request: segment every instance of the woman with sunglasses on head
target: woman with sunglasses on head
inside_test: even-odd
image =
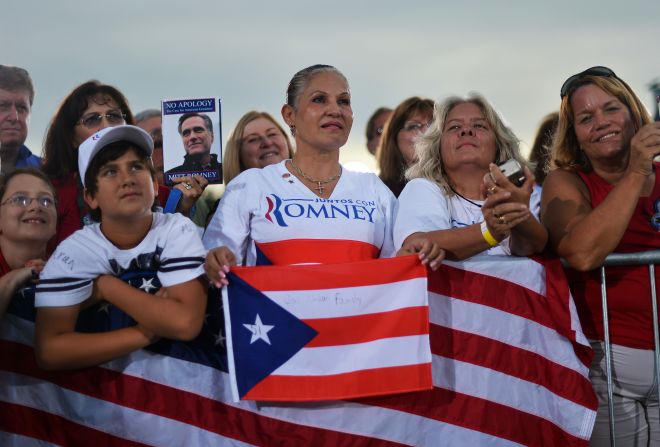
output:
[[[339,162],[339,150],[347,141],[353,122],[349,85],[344,75],[331,65],[315,65],[297,72],[289,83],[286,103],[282,108],[282,115],[296,140],[296,153],[292,158],[260,169],[247,169],[230,182],[202,240],[209,251],[205,267],[208,276],[217,287],[226,284],[225,274],[231,265],[326,263],[349,262],[394,255],[391,232],[395,198],[375,175],[344,170]],[[421,244],[408,249],[420,253],[425,262],[439,263],[440,251],[434,246]]]
[[[418,160],[405,172],[409,181],[399,197],[399,205],[394,228],[395,246],[405,245],[420,237],[427,237],[445,250],[449,259],[460,260],[482,253],[494,255],[511,255],[525,256],[541,252],[547,242],[547,233],[536,217],[540,196],[539,191],[533,191],[534,178],[527,166],[509,179],[496,165],[512,159],[519,168],[525,165],[518,148],[518,140],[485,99],[477,94],[467,98],[451,97],[435,105],[434,118],[427,131],[418,138],[417,145]]]
[[[29,168],[20,168],[0,178],[0,317],[4,314],[12,296],[17,289],[36,280],[45,263],[47,256],[47,242],[55,234],[56,216],[55,193],[54,188],[48,179],[42,172]]]
[[[406,184],[404,172],[416,159],[414,146],[416,138],[427,129],[433,117],[433,100],[416,97],[406,99],[396,107],[386,125],[376,155],[380,170],[379,176],[397,198]]]
[[[659,164],[653,160],[660,152],[660,123],[653,123],[649,114],[631,88],[606,67],[593,67],[569,78],[561,88],[561,103],[559,121],[553,146],[552,170],[544,181],[541,216],[549,232],[550,246],[575,269],[567,272],[584,332],[590,339],[596,355],[589,374],[599,398],[599,408],[591,445],[610,445],[608,406],[604,352],[604,338],[599,269],[606,256],[613,252],[638,252],[660,248],[660,179],[657,174]],[[634,267],[607,267],[606,278],[613,362],[615,428],[617,445],[658,445],[660,441],[660,425],[654,369],[652,318],[648,269],[644,266]],[[656,270],[656,281],[660,281],[660,276]]]
[[[44,160],[42,168],[56,187],[58,196],[58,216],[56,242],[60,242],[87,223],[92,223],[86,217],[87,213],[82,194],[82,185],[77,173],[77,149],[82,142],[99,130],[108,127],[134,123],[134,119],[124,95],[114,87],[92,80],[78,86],[63,100],[52,119],[46,134],[44,145]],[[183,194],[177,210],[184,214],[188,213],[208,182],[203,177],[196,178],[183,177],[175,187]],[[158,198],[161,206],[165,205],[170,189],[161,185],[158,192]]]

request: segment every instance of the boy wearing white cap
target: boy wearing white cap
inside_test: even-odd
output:
[[[87,226],[75,233],[60,244],[44,268],[35,294],[35,304],[37,308],[35,349],[38,363],[45,369],[67,369],[87,367],[108,361],[149,345],[161,337],[173,339],[190,340],[197,336],[202,326],[206,304],[206,289],[202,278],[205,252],[193,222],[178,214],[164,214],[152,211],[156,193],[158,189],[150,157],[153,150],[153,141],[147,133],[138,127],[126,125],[102,129],[80,145],[78,157],[79,173],[85,187],[84,197],[97,224]],[[100,305],[99,310],[110,315],[121,315],[122,324],[108,326],[108,331],[83,332],[76,327],[79,313],[90,305]]]

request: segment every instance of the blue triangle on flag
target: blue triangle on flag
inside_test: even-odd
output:
[[[238,392],[241,398],[262,380],[286,362],[317,335],[316,331],[236,275],[230,272],[228,276],[229,284],[227,289],[231,324],[233,352]]]
[[[256,245],[256,260],[255,265],[258,266],[262,266],[273,265],[273,264],[270,260],[263,252],[259,247],[260,246]]]
[[[34,322],[36,317],[36,309],[34,305],[35,297],[35,287],[34,285],[19,289],[13,294],[8,306],[7,312],[15,315],[23,319]]]

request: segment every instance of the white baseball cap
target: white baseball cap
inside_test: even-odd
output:
[[[112,143],[120,141],[126,141],[132,143],[144,151],[149,157],[152,154],[154,145],[151,137],[147,132],[140,128],[132,125],[122,125],[113,127],[107,127],[97,132],[84,141],[79,147],[78,152],[78,165],[80,178],[84,186],[86,172],[92,159],[105,147]]]

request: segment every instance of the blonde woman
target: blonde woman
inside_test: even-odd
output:
[[[293,148],[284,130],[271,115],[266,112],[254,111],[249,111],[240,118],[228,140],[223,158],[223,180],[226,185],[240,173],[250,168],[261,168],[293,157]]]
[[[537,219],[539,192],[533,192],[534,178],[529,169],[524,167],[524,182],[518,186],[505,177],[496,165],[513,158],[523,167],[524,163],[518,149],[518,140],[485,99],[477,94],[466,98],[452,97],[435,105],[434,119],[429,128],[419,139],[417,149],[418,160],[407,172],[408,183],[399,197],[399,208],[394,228],[395,246],[401,246],[420,236],[427,237],[446,251],[448,259],[461,260],[481,253],[525,256],[540,252],[544,249],[547,239],[547,232]]]

